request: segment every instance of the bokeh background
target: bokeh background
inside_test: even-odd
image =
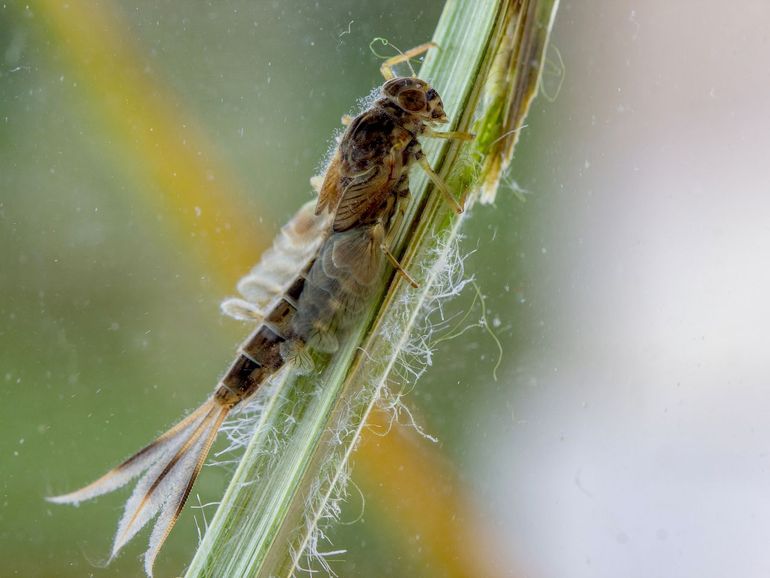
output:
[[[480,327],[440,346],[433,367],[408,398],[421,426],[440,440],[436,445],[402,427],[362,445],[343,524],[332,532],[335,569],[341,576],[758,577],[770,574],[770,360],[764,335],[770,319],[770,63],[770,7],[765,0],[745,0],[732,11],[718,1],[562,2],[544,83],[549,97],[535,101],[508,183],[493,207],[476,207],[465,231],[469,272],[476,277],[505,354],[495,382],[496,346]],[[248,328],[219,316],[218,305],[294,209],[311,195],[308,180],[321,163],[341,116],[381,81],[368,43],[380,35],[405,48],[429,39],[444,3],[428,1],[114,2],[6,2],[0,10],[0,576],[140,576],[145,533],[107,568],[102,568],[127,491],[76,508],[50,506],[41,498],[78,487],[130,453],[206,396]],[[178,575],[189,560],[210,507],[187,509],[160,558],[158,576]],[[228,480],[228,468],[206,467],[191,504],[214,502]],[[472,301],[467,295],[454,305],[460,311]]]

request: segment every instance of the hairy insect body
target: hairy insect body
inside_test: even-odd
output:
[[[333,230],[340,231],[368,224],[378,223],[387,229],[398,201],[408,196],[408,172],[413,163],[423,155],[417,137],[425,131],[427,122],[446,122],[441,99],[425,82],[415,78],[396,78],[383,85],[383,97],[377,100],[369,110],[365,111],[352,120],[340,142],[338,154],[326,176],[319,201],[319,208],[335,204]],[[408,105],[412,110],[404,109]]]
[[[340,167],[339,188],[346,192],[342,204],[337,209],[334,222],[334,230],[339,231],[388,219],[395,195],[405,196],[408,192],[407,170],[413,161],[413,150],[417,145],[413,134],[398,124],[396,119],[375,104],[374,108],[355,118],[343,137],[340,146],[341,163]]]
[[[252,395],[261,384],[306,346],[327,353],[336,351],[339,339],[354,321],[376,287],[384,265],[383,245],[400,200],[409,196],[408,179],[409,169],[422,154],[418,136],[423,133],[428,121],[444,122],[446,118],[440,98],[425,82],[415,78],[395,78],[384,85],[382,98],[352,120],[340,141],[337,153],[327,172],[322,189],[327,191],[327,200],[336,200],[335,208],[328,205],[333,217],[331,228],[316,257],[273,305],[262,323],[240,348],[240,354],[220,383],[214,397],[221,404],[231,407]],[[324,199],[320,198],[318,207],[324,209]]]

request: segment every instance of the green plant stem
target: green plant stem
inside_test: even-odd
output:
[[[434,296],[436,281],[446,274],[446,264],[463,219],[449,211],[438,194],[431,194],[426,176],[417,174],[411,181],[412,199],[401,224],[395,252],[411,271],[422,270],[416,291],[395,275],[332,360],[318,360],[324,368],[320,376],[304,377],[286,374],[264,409],[253,436],[188,571],[187,578],[214,577],[292,577],[316,555],[320,529],[332,512],[348,474],[350,459],[372,410],[387,390],[389,380]],[[513,75],[504,74],[488,85],[489,72],[497,66],[532,66],[532,54],[505,60],[499,56],[501,50],[512,50],[509,36],[513,18],[526,34],[527,25],[541,31],[540,62],[557,0],[482,0],[448,1],[433,37],[439,48],[428,53],[420,74],[441,93],[454,130],[468,130],[484,93],[486,106],[479,113],[485,137],[482,143],[431,141],[423,146],[429,161],[456,192],[466,192],[489,176],[479,171],[491,153],[489,144],[509,130],[508,117],[520,122],[523,115],[499,114],[503,103],[530,101],[536,90],[539,64],[527,98],[517,98],[507,91],[517,90]]]

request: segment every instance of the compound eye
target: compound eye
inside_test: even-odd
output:
[[[425,93],[419,90],[409,89],[401,92],[398,97],[399,106],[409,112],[418,112],[425,109],[427,103]]]

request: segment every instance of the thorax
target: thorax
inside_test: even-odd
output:
[[[416,137],[424,131],[424,124],[414,117],[378,101],[369,109],[362,113],[353,120],[341,142],[341,153],[347,173],[354,174],[367,170],[380,163],[391,162],[398,156],[398,151],[405,151],[412,143],[416,142]]]

